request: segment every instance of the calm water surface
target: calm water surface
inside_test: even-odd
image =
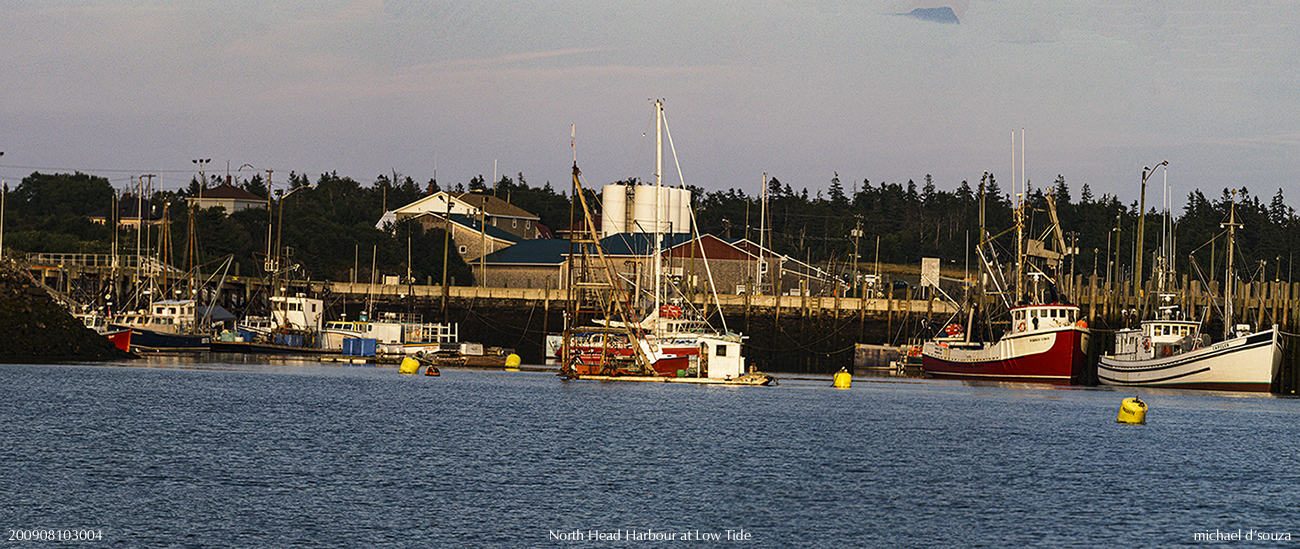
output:
[[[66,545],[297,547],[382,546],[404,547],[653,546],[820,547],[954,546],[1201,546],[1196,533],[1250,531],[1300,535],[1300,400],[1226,393],[1141,392],[1152,409],[1145,427],[1114,423],[1123,393],[1105,389],[856,379],[851,390],[832,390],[828,380],[787,380],[775,388],[726,388],[658,384],[566,382],[545,373],[444,370],[442,377],[399,376],[395,369],[229,359],[224,362],[155,359],[150,363],[103,365],[1,365],[0,523],[6,530],[42,528],[99,530],[103,540]],[[616,541],[592,540],[596,532],[621,537]]]

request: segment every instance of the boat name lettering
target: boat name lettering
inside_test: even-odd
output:
[[[1225,341],[1213,345],[1211,348],[1213,350],[1219,350],[1225,348],[1229,345],[1229,341]]]

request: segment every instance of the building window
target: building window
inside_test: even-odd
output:
[[[723,357],[727,356],[727,345],[723,344],[719,344],[716,348],[717,348],[717,356]]]
[[[459,246],[459,253],[461,254],[465,254],[467,251],[467,247],[465,246]]]

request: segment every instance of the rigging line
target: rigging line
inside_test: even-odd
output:
[[[666,113],[662,115],[665,135],[667,133],[670,148],[679,176],[680,188],[686,188],[684,177],[671,135],[668,125],[667,115]]]
[[[528,331],[526,326],[522,327],[517,326],[507,323],[499,323],[491,321],[488,317],[475,312],[467,311],[468,315],[480,320],[484,326],[488,327],[499,333],[506,334],[511,334],[520,332],[524,332],[525,336],[521,336],[520,343],[524,340]]]
[[[519,330],[521,334],[514,347],[518,348],[521,343],[526,339],[533,316],[537,307],[536,301],[534,301],[530,310],[529,316],[523,328]]]
[[[796,345],[794,349],[811,350],[813,345],[825,342],[842,332],[852,324],[851,319],[820,339],[808,342],[806,344]],[[791,347],[777,348],[768,348],[760,347],[750,344],[748,348],[766,351],[778,351],[782,349],[788,349]],[[793,335],[786,331],[784,326],[778,326],[780,332],[788,337],[792,343],[796,341]]]

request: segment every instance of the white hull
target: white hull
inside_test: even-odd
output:
[[[365,334],[355,331],[334,330],[327,328],[323,332],[323,339],[322,348],[333,350],[342,350],[344,345],[343,339],[361,338],[365,337]]]
[[[1112,386],[1143,386],[1267,392],[1281,365],[1281,349],[1276,328],[1266,331],[1228,340],[1206,347],[1167,357],[1127,360],[1113,356],[1101,356],[1098,366],[1098,379],[1101,384]]]

